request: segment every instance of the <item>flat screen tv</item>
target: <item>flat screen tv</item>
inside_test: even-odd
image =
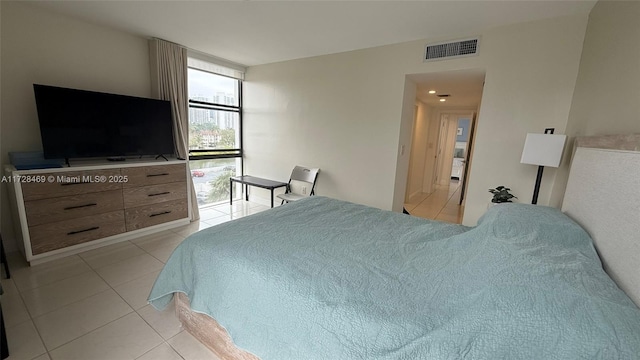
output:
[[[34,84],[34,90],[43,146],[44,158],[49,159],[103,157],[120,159],[129,156],[160,155],[175,155],[171,109],[170,101],[120,95]]]

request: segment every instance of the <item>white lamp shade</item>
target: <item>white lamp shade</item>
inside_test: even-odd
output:
[[[542,166],[558,167],[560,163],[566,139],[566,135],[545,134],[540,134],[528,133],[526,139],[521,159],[521,163]]]

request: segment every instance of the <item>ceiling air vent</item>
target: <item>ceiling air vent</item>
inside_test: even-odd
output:
[[[431,61],[452,58],[471,56],[477,55],[478,51],[479,38],[474,38],[472,39],[468,39],[451,42],[431,44],[426,45],[425,57],[425,61]]]

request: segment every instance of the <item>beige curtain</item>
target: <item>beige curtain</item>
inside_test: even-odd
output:
[[[150,61],[152,96],[162,100],[169,100],[172,104],[174,132],[174,141],[178,156],[183,159],[188,159],[188,96],[187,73],[187,49],[179,45],[158,39],[151,39],[149,43],[150,47]],[[191,176],[187,176],[191,184],[191,222],[200,219],[196,196]]]

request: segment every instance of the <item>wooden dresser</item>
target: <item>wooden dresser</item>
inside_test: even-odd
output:
[[[91,165],[53,169],[18,171],[10,168],[5,173],[5,179],[10,183],[9,191],[14,211],[14,228],[24,244],[24,253],[27,261],[35,263],[79,252],[120,241],[128,240],[143,234],[155,232],[189,223],[189,195],[188,173],[186,161],[175,161],[118,163]]]

